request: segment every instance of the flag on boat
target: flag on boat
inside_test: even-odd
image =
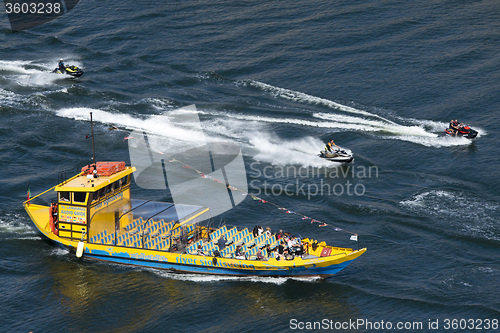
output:
[[[29,184],[28,182],[27,193],[27,203],[29,206],[30,196],[31,198],[31,193]]]
[[[351,235],[350,238],[350,240],[354,241],[358,241],[358,235]]]

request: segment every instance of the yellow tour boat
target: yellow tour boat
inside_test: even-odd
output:
[[[177,272],[243,276],[299,277],[306,276],[328,277],[338,272],[365,252],[366,248],[356,250],[330,246],[312,239],[301,239],[294,249],[289,248],[276,236],[265,232],[256,237],[250,229],[224,226],[214,226],[207,207],[132,199],[130,192],[131,176],[135,169],[124,162],[98,162],[82,168],[81,172],[69,179],[61,182],[52,188],[24,202],[24,207],[38,230],[48,239],[78,256],[118,263],[170,270]],[[56,198],[50,206],[35,204],[37,197],[50,191]]]

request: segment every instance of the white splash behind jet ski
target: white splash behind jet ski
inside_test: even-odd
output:
[[[324,150],[320,151],[319,157],[333,162],[345,163],[349,163],[350,162],[354,159],[353,155],[351,151],[340,148],[336,150],[331,152]]]

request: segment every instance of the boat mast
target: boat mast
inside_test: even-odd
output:
[[[91,130],[92,146],[93,154],[94,170],[96,170],[96,166],[95,151],[94,139],[93,126],[92,112],[90,112]]]

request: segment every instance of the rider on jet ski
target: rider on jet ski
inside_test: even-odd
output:
[[[66,65],[65,67],[63,58],[60,58],[58,65],[59,70],[63,73],[67,72],[66,71]]]
[[[339,147],[334,143],[333,139],[331,139],[330,142],[327,143],[325,147],[325,152],[328,152],[333,153],[332,146],[335,146],[337,149],[338,150],[341,148]]]
[[[450,122],[450,123],[449,127],[452,132],[455,136],[457,135],[460,128],[460,127],[464,125],[460,123],[455,119],[454,121],[453,118]]]
[[[63,58],[60,58],[58,65],[52,72],[52,73],[61,74],[66,74],[73,77],[79,77],[83,74],[83,70],[82,70],[76,66],[72,65],[66,66]]]
[[[326,160],[333,162],[344,163],[350,163],[353,159],[353,154],[349,151],[347,151],[336,145],[332,138],[326,145],[324,149],[320,151],[319,157]]]

